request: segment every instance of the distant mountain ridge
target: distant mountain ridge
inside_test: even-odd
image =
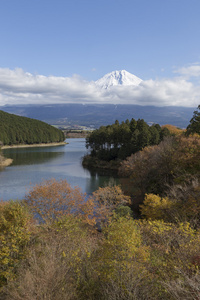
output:
[[[94,83],[98,84],[96,85],[106,89],[115,86],[137,86],[143,81],[140,78],[130,73],[125,70],[120,70],[122,71],[114,71],[105,75]]]
[[[1,110],[18,115],[41,120],[49,124],[57,125],[58,127],[79,125],[87,126],[91,126],[98,129],[102,125],[108,125],[114,123],[116,119],[120,122],[133,118],[137,120],[140,118],[145,120],[149,124],[157,123],[161,125],[168,124],[174,125],[183,128],[187,127],[195,109],[190,107],[160,107],[150,106],[128,105],[100,104],[59,104],[52,105],[29,105],[7,106],[0,107]]]

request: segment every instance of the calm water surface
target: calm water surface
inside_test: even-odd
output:
[[[25,195],[29,190],[31,186],[41,182],[41,181],[53,178],[58,179],[65,179],[73,186],[79,186],[84,193],[90,194],[100,186],[102,186],[110,180],[118,180],[113,176],[95,172],[92,173],[82,167],[81,160],[84,155],[87,151],[85,147],[85,139],[67,139],[68,144],[63,146],[53,147],[23,148],[7,149],[3,150],[3,156],[14,159],[13,164],[0,172],[0,199],[5,200],[14,199],[12,200],[23,199]]]

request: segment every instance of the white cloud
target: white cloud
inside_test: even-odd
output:
[[[0,106],[6,105],[29,104],[45,104],[68,103],[103,103],[126,104],[151,105],[160,106],[178,106],[197,107],[199,104],[200,86],[194,84],[182,76],[171,79],[153,80],[142,81],[140,85],[136,86],[114,86],[109,89],[104,90],[95,85],[95,83],[86,81],[76,75],[69,77],[63,77],[36,75],[24,72],[22,69],[17,69],[13,70],[0,68]],[[200,65],[196,65],[185,68],[178,69],[180,74],[197,74],[194,76],[200,76]]]
[[[133,104],[144,105],[167,106],[179,106],[198,107],[199,101],[200,87],[195,87],[192,83],[180,78],[180,79],[177,78],[172,80],[168,79],[164,80],[156,81],[151,80],[143,81],[139,86],[135,87],[126,86],[118,87],[113,87],[103,93],[106,97],[112,99],[112,103],[120,103]]]
[[[200,77],[200,64],[198,63],[194,64],[192,64],[188,66],[180,68],[174,71],[174,73],[177,73],[183,76],[188,79],[194,77]]]

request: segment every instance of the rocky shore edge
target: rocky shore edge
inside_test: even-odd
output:
[[[21,148],[34,147],[43,147],[56,146],[60,146],[68,144],[67,142],[61,142],[57,143],[48,143],[32,144],[27,144],[11,145],[6,145],[1,147],[2,151],[4,149]]]
[[[5,157],[0,156],[0,168],[3,168],[8,166],[12,164],[13,160],[14,159],[7,158],[3,158]]]

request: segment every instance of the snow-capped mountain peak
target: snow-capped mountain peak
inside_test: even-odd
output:
[[[120,70],[122,71],[114,71],[110,73],[107,74],[95,82],[97,85],[101,87],[106,89],[113,86],[136,86],[140,84],[142,80],[138,77],[130,73],[125,70]]]

